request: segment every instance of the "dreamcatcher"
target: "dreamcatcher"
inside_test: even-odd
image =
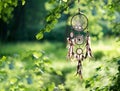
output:
[[[80,9],[78,9],[78,13],[74,15],[71,19],[71,28],[72,26],[71,32],[70,32],[68,37],[67,38],[67,45],[68,51],[67,58],[70,60],[77,60],[78,63],[77,68],[77,73],[75,73],[81,76],[82,79],[82,70],[81,72],[82,66],[82,61],[88,57],[88,56],[91,57],[92,57],[92,53],[90,45],[90,36],[88,30],[86,33],[85,31],[88,27],[88,19],[84,14],[80,12]],[[79,0],[78,1],[79,3]]]

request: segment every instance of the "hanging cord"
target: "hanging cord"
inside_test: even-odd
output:
[[[80,8],[78,8],[78,13],[80,13]],[[80,4],[80,0],[78,0],[78,4]]]

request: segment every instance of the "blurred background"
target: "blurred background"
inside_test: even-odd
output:
[[[0,0],[0,91],[120,91],[120,0],[80,0],[80,3],[78,3],[78,0]],[[90,32],[91,40],[91,45],[93,53],[94,58],[89,58],[83,61],[83,80],[79,76],[75,76],[76,72],[76,68],[77,62],[72,62],[66,59],[67,52],[66,45],[66,38],[68,34],[71,29],[70,22],[72,16],[78,12],[78,8],[80,8],[81,12],[85,14],[89,21],[88,29],[86,29]]]

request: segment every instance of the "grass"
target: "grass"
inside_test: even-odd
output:
[[[65,88],[66,90],[71,91],[87,91],[91,90],[89,88],[87,89],[84,87],[86,86],[85,82],[88,80],[92,79],[91,84],[93,84],[89,87],[93,88],[92,87],[96,88],[97,87],[101,87],[101,88],[111,84],[112,81],[111,80],[113,76],[117,73],[117,67],[116,62],[117,64],[117,59],[115,58],[119,57],[120,53],[119,43],[115,41],[113,40],[115,39],[109,39],[109,42],[108,39],[105,39],[101,41],[96,41],[92,43],[92,47],[94,56],[94,58],[90,59],[89,58],[83,62],[83,74],[84,80],[80,80],[79,76],[75,76],[77,62],[71,62],[66,60],[66,56],[67,50],[64,44],[56,42],[22,42],[14,43],[0,44],[0,56],[7,55],[12,55],[19,54],[31,51],[37,51],[46,52],[44,53],[48,56],[52,63],[50,66],[55,70],[57,74],[51,73],[53,74],[44,74],[46,77],[46,79],[43,78],[44,83],[47,83],[54,82],[56,86],[60,84],[62,84]],[[29,64],[29,61],[28,62]]]

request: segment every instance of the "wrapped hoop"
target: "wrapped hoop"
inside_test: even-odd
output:
[[[73,29],[77,31],[84,31],[88,26],[88,19],[85,15],[81,13],[78,13],[74,15],[71,20],[71,24]]]
[[[76,51],[76,52],[78,55],[83,54],[83,50],[81,48],[77,48]]]
[[[77,35],[76,37],[76,41],[75,41],[77,45],[80,45],[84,43],[84,39],[83,35]]]

